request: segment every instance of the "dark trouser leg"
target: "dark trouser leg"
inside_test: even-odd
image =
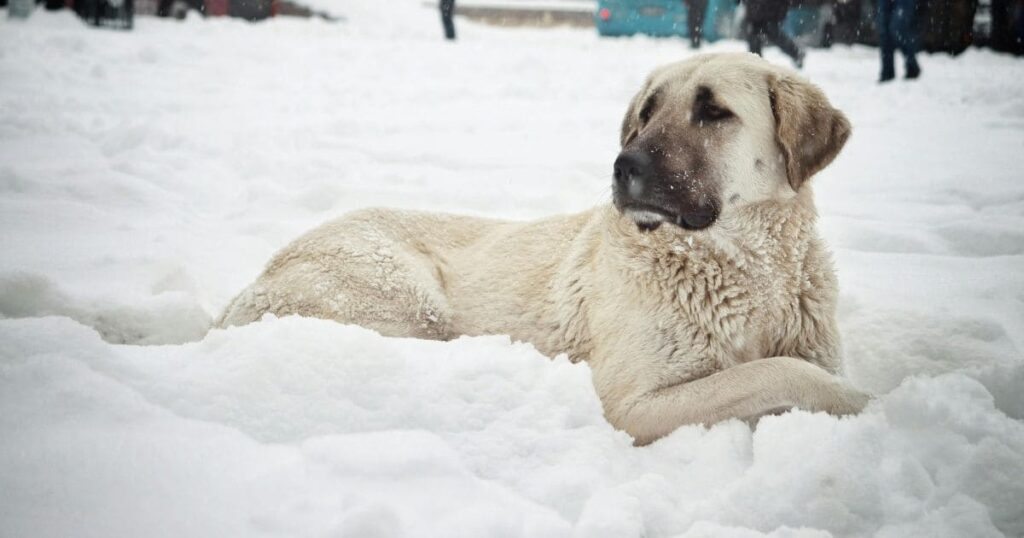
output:
[[[773,21],[765,25],[764,29],[764,33],[770,41],[779,47],[782,51],[796,61],[800,54],[800,50],[796,43],[781,29],[781,21]]]
[[[894,7],[891,20],[891,33],[896,45],[904,55],[906,66],[906,73],[909,78],[915,78],[920,71],[916,58],[917,44],[916,6],[914,0],[893,0]]]
[[[746,20],[746,28],[748,47],[750,52],[755,54],[762,55],[762,50],[765,38],[763,21],[751,20]]]
[[[890,80],[895,77],[894,59],[895,49],[895,39],[893,33],[893,15],[895,0],[878,0],[877,9],[877,25],[879,36],[879,46],[881,57],[881,68],[880,81]]]
[[[456,36],[453,18],[454,6],[455,0],[440,0],[440,8],[445,37],[450,40],[454,40]]]
[[[693,48],[699,47],[702,38],[704,18],[707,5],[707,0],[686,0],[687,8],[687,18],[689,25],[689,35]]]

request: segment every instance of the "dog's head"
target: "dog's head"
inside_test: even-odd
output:
[[[615,206],[644,230],[652,230],[667,221],[686,229],[703,229],[712,225],[721,215],[747,204],[791,197],[808,179],[831,162],[844,145],[851,131],[849,122],[841,112],[833,108],[820,89],[790,71],[779,68],[749,53],[703,55],[657,69],[631,102],[621,126],[621,151],[614,165],[613,193]]]

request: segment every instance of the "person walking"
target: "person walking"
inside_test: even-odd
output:
[[[447,40],[455,40],[456,36],[453,19],[453,15],[455,7],[455,0],[440,0],[440,11],[445,37]]]
[[[916,58],[917,46],[916,7],[916,0],[878,0],[877,21],[881,59],[881,71],[879,82],[883,83],[895,78],[895,49],[899,48],[905,58],[905,75],[907,79],[915,79],[920,76],[921,70]]]
[[[766,42],[771,42],[777,46],[786,54],[792,58],[797,68],[802,68],[805,52],[782,30],[782,24],[788,12],[790,6],[788,0],[744,0],[746,8],[745,26],[749,51],[762,56],[762,49]]]
[[[708,0],[684,0],[687,10],[687,20],[689,27],[689,35],[692,49],[698,49],[701,44],[705,13],[707,8]]]

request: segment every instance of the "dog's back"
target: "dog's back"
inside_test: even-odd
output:
[[[556,322],[545,317],[545,301],[558,265],[591,212],[524,223],[404,210],[368,209],[354,212],[306,233],[274,255],[258,279],[233,300],[216,324],[221,327],[248,324],[268,314],[315,317],[362,325],[389,336],[447,339],[462,335],[505,334],[549,348],[537,334]]]

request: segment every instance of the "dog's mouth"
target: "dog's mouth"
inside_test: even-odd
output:
[[[619,207],[620,212],[635,223],[640,231],[647,232],[656,230],[664,223],[670,223],[687,230],[701,230],[710,226],[717,219],[718,213],[714,207],[704,210],[689,211],[681,213],[676,213],[654,205],[631,202]]]
[[[655,230],[661,226],[664,222],[673,222],[676,220],[674,215],[658,207],[636,204],[631,204],[620,209],[622,214],[634,221],[640,231],[647,232]]]

